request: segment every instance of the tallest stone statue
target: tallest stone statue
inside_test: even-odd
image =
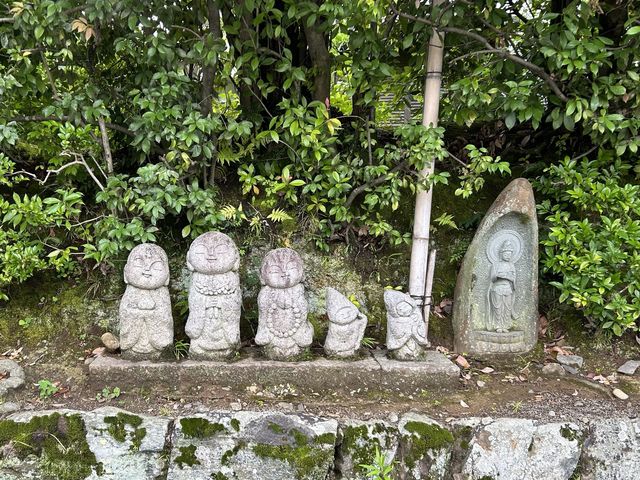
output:
[[[526,179],[516,179],[505,188],[494,202],[482,221],[464,258],[458,276],[454,300],[453,321],[456,351],[479,355],[507,353],[523,353],[532,349],[536,343],[538,314],[537,310],[538,292],[538,230],[534,196],[531,186]]]

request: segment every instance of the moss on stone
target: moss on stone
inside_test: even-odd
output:
[[[211,478],[214,480],[228,480],[228,477],[224,474],[221,472],[215,472],[211,474]]]
[[[230,422],[230,425],[237,433],[240,429],[240,422],[236,418],[232,418]]]
[[[189,446],[179,447],[180,455],[177,456],[175,460],[176,464],[182,469],[185,465],[189,466],[200,465],[200,462],[197,458],[195,453],[197,448],[195,445],[187,445]]]
[[[327,432],[316,437],[314,441],[317,444],[324,444],[335,445],[336,437],[337,436],[333,433]]]
[[[28,423],[5,420],[0,422],[0,445],[12,444],[11,450],[21,459],[34,454],[39,457],[39,466],[42,472],[49,478],[54,478],[58,480],[80,480],[89,476],[95,468],[96,473],[103,472],[102,465],[98,463],[86,440],[86,432],[84,423],[79,414],[65,416],[58,413],[54,413],[50,415],[33,417]]]
[[[406,464],[410,469],[414,468],[417,462],[425,458],[429,453],[429,451],[438,450],[451,447],[454,441],[454,436],[450,431],[435,424],[431,424],[417,421],[410,421],[405,424],[404,428],[410,434],[403,436],[403,441],[405,446],[404,455],[404,460]]]
[[[240,441],[235,447],[229,450],[228,450],[222,455],[221,460],[221,464],[225,466],[229,465],[232,458],[236,455],[238,451],[245,447],[246,447],[246,443],[244,441]]]
[[[271,431],[277,434],[283,434],[285,431],[284,427],[274,422],[269,422],[268,427]]]
[[[580,436],[579,432],[572,428],[567,424],[566,424],[562,426],[561,425],[560,432],[562,437],[570,441],[578,441],[580,440]]]
[[[333,459],[333,450],[307,444],[303,445],[283,445],[257,444],[251,449],[258,457],[277,459],[289,464],[295,470],[298,479],[320,480],[326,478],[326,471],[323,467],[332,463]]]
[[[376,454],[376,450],[387,449],[391,447],[392,431],[393,429],[381,423],[377,423],[371,427],[371,432],[378,436],[372,436],[367,425],[354,426],[352,425],[345,426],[342,431],[343,437],[341,447],[345,453],[351,457],[353,469],[365,474],[366,470],[362,465],[371,464]],[[380,438],[385,439],[382,443]]]
[[[108,426],[107,430],[112,437],[117,441],[121,443],[125,442],[129,433],[131,443],[130,450],[137,451],[140,449],[142,441],[145,437],[147,432],[145,428],[141,427],[142,421],[141,417],[123,412],[119,412],[116,416],[111,416],[105,417],[104,421]],[[133,431],[132,432],[128,432],[126,427],[127,425],[131,427]]]
[[[307,436],[302,432],[297,429],[293,428],[289,430],[289,434],[292,435],[297,446],[304,446],[308,444],[309,440]]]
[[[220,423],[210,423],[207,419],[199,417],[191,417],[189,418],[184,418],[180,420],[182,432],[188,438],[197,438],[202,439],[211,437],[218,433],[225,432],[228,430]]]

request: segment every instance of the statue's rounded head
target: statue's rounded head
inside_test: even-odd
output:
[[[149,290],[155,289],[168,285],[170,276],[167,256],[164,250],[156,244],[145,243],[137,246],[130,252],[124,270],[124,279],[126,283],[138,288]]]
[[[501,258],[505,261],[509,261],[513,258],[514,248],[513,243],[509,240],[505,240],[502,244],[500,248],[500,252]]]
[[[192,243],[187,254],[187,263],[189,270],[204,274],[220,274],[232,271],[237,271],[239,267],[240,257],[239,252],[234,242],[226,235],[220,232],[207,232],[196,238]]]
[[[262,284],[279,289],[289,288],[302,282],[304,278],[303,263],[301,258],[298,253],[291,249],[287,248],[281,248],[269,251],[263,260],[260,272],[260,277]]]

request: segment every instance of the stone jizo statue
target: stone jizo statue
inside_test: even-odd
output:
[[[241,291],[238,272],[240,260],[239,252],[234,242],[225,234],[218,232],[208,232],[195,239],[187,253],[187,265],[192,274],[189,296],[189,315],[184,332],[191,338],[189,354],[192,359],[222,359],[231,356],[239,346],[240,340]]]
[[[324,345],[324,349],[327,355],[338,357],[347,357],[354,356],[360,347],[367,323],[367,317],[359,311],[357,307],[346,297],[334,289],[329,287],[326,296],[327,313],[330,322],[326,340]]]
[[[429,346],[427,338],[427,330],[418,306],[414,300],[407,294],[394,290],[385,290],[384,299],[387,312],[387,337],[386,342],[390,356],[399,360],[414,360],[421,359],[425,353],[425,348]]]
[[[461,265],[456,284],[453,309],[454,344],[456,352],[488,357],[492,355],[523,353],[530,351],[537,341],[538,263],[538,231],[535,201],[531,185],[524,179],[515,179],[504,189],[487,212],[479,226]]]
[[[486,329],[501,333],[505,333],[512,329],[514,317],[514,313],[516,276],[516,272],[514,264],[514,246],[513,242],[509,240],[505,240],[501,245],[498,252],[499,257],[492,265],[490,271],[490,284],[488,292],[488,304],[489,318]]]
[[[162,248],[154,244],[145,244],[137,246],[131,251],[124,269],[124,280],[127,286],[121,301],[119,310],[120,332],[120,346],[123,357],[133,359],[156,359],[161,356],[162,352],[173,344],[173,321],[168,287],[170,275],[167,256]]]
[[[304,277],[302,260],[296,251],[288,248],[280,248],[268,252],[263,261],[260,272],[260,279],[263,286],[258,296],[259,318],[258,330],[255,340],[256,344],[264,346],[266,355],[272,359],[291,359],[300,354],[303,349],[311,345],[313,337],[313,327],[307,319],[308,307],[302,282]]]

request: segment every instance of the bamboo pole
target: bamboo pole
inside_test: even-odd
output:
[[[424,321],[428,323],[430,297],[431,293],[426,291],[429,265],[429,234],[432,204],[432,187],[427,190],[418,189],[415,207],[410,272],[409,294],[419,302],[423,310]],[[440,90],[441,86],[444,43],[444,34],[434,29],[428,45],[426,64],[426,74],[424,90],[423,119],[421,123],[425,126],[437,126],[438,122]],[[433,161],[418,173],[420,179],[428,178],[433,172],[435,166]],[[445,0],[433,0],[433,7],[440,5]]]

